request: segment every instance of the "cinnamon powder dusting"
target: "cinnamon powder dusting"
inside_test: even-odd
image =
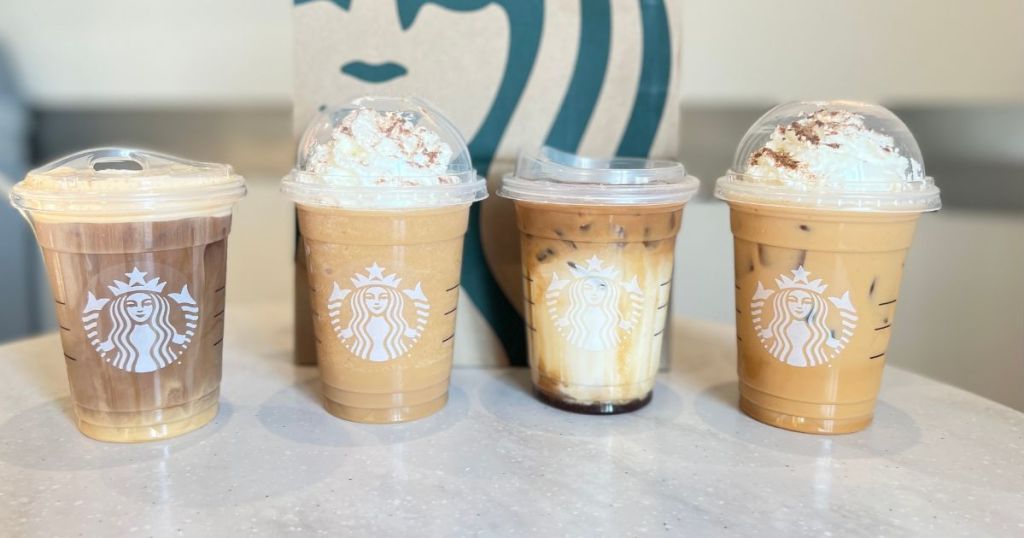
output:
[[[775,151],[764,146],[752,154],[750,158],[750,165],[755,166],[762,157],[769,157],[776,165],[781,167],[795,170],[799,167],[800,163],[787,153]]]
[[[815,127],[820,127],[824,125],[820,120],[813,123],[802,123],[795,121],[790,124],[789,129],[793,131],[798,140],[805,141],[813,145],[818,145],[821,140],[817,133],[815,131]]]

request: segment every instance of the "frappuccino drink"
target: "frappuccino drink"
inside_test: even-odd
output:
[[[245,193],[244,181],[226,165],[194,162],[133,149],[108,148],[80,152],[30,172],[13,190],[12,201],[30,221],[43,254],[54,300],[77,427],[87,436],[106,441],[130,442],[168,438],[191,431],[211,421],[218,411],[225,310],[227,238],[231,227],[232,207]]]
[[[893,327],[905,259],[920,213],[940,208],[939,191],[924,173],[917,144],[903,122],[881,106],[851,102],[795,102],[774,108],[753,125],[741,142],[733,169],[717,182],[716,195],[729,202],[734,240],[738,368],[742,410],[757,420],[786,429],[812,433],[843,433],[861,430],[871,423]]]
[[[451,367],[463,240],[467,227],[470,204],[487,196],[484,181],[474,173],[463,137],[444,117],[418,100],[366,97],[341,108],[325,111],[314,119],[300,142],[297,168],[283,181],[282,190],[296,202],[308,273],[311,307],[325,408],[338,417],[359,422],[382,423],[407,421],[430,415],[446,405]]]
[[[505,177],[500,194],[514,200],[520,236],[530,365],[533,383],[539,398],[554,406],[583,413],[608,414],[639,409],[650,401],[661,354],[673,273],[675,240],[681,224],[683,206],[698,188],[698,180],[687,175],[681,163],[630,159],[594,160],[543,148],[539,152],[521,155],[515,173]]]

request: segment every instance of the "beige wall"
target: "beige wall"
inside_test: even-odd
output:
[[[981,102],[985,103],[1024,102],[1024,3],[1019,0],[847,0],[843,1],[789,0],[774,3],[756,0],[683,0],[684,10],[683,90],[688,100],[699,102],[771,102],[811,97],[843,97],[902,104],[913,103]]]
[[[290,103],[291,55],[290,0],[89,0],[51,0],[30,2],[6,0],[0,3],[0,45],[8,49],[30,100],[35,104],[54,107],[91,106],[200,105]]]
[[[683,80],[685,99],[691,102],[770,102],[808,96],[842,96],[890,102],[1024,102],[1024,3],[1019,0],[874,0],[765,2],[758,0],[667,0],[684,2]],[[0,42],[11,50],[32,102],[49,106],[166,104],[289,103],[291,84],[290,0],[92,0],[49,0],[42,2],[0,2]]]

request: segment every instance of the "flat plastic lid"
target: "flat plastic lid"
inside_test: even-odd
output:
[[[737,149],[732,169],[716,183],[715,196],[728,201],[834,210],[902,212],[919,212],[937,210],[940,206],[939,191],[932,178],[925,175],[920,148],[906,125],[890,111],[878,105],[851,101],[789,102],[771,109],[748,130]]]
[[[410,97],[362,97],[345,105],[325,110],[312,119],[300,140],[295,169],[282,180],[282,191],[296,203],[307,205],[361,209],[394,209],[465,204],[484,199],[487,194],[486,183],[473,168],[467,145],[459,131],[445,116],[422,100]]]
[[[138,149],[120,148],[98,148],[75,153],[33,170],[12,188],[11,201],[16,208],[32,212],[48,212],[70,216],[114,217],[121,215],[146,215],[193,214],[228,209],[246,193],[245,180],[228,165],[193,161]]]
[[[655,205],[687,202],[699,189],[699,179],[687,175],[683,164],[673,161],[618,157],[610,159],[589,158],[565,152],[546,146],[535,150],[521,153],[514,173],[505,175],[498,195],[517,200],[545,203],[611,205]]]

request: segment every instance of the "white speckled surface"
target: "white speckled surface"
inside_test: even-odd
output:
[[[459,369],[455,372],[450,403],[439,415],[408,425],[372,426],[341,422],[322,411],[315,393],[316,369],[290,365],[288,307],[250,306],[229,310],[222,406],[215,423],[178,439],[141,445],[103,444],[79,435],[71,422],[66,380],[56,334],[0,347],[0,534],[12,536],[229,536],[247,533],[276,536],[292,532],[340,535],[436,535],[509,534],[595,536],[710,534],[821,535],[1023,535],[1024,524],[1024,414],[954,388],[896,369],[888,370],[876,423],[865,432],[841,437],[818,437],[787,432],[759,424],[737,412],[732,333],[724,327],[682,325],[674,370],[660,378],[652,405],[631,415],[600,417],[573,415],[544,406],[530,397],[526,370]]]

